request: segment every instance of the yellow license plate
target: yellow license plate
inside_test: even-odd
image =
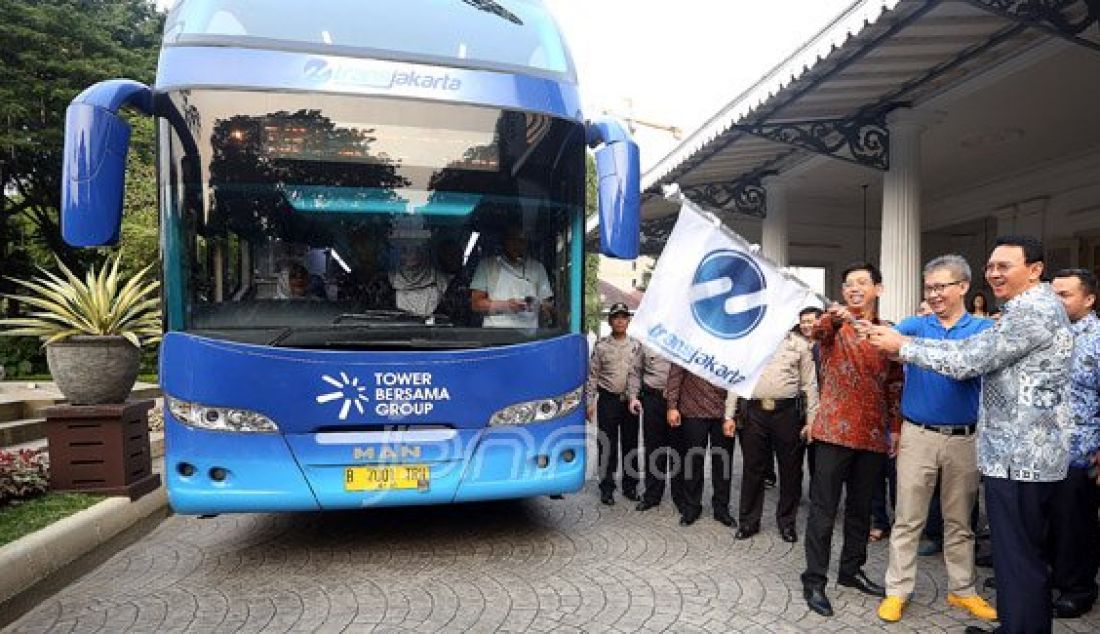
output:
[[[430,482],[430,465],[416,464],[399,465],[349,467],[345,469],[345,491],[370,491],[414,489],[421,490],[428,490]]]

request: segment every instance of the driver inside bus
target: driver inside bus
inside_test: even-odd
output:
[[[502,253],[496,257],[481,259],[470,284],[472,309],[484,315],[483,326],[509,328],[538,328],[540,313],[548,319],[551,314],[553,293],[545,268],[540,262],[526,254],[527,242],[520,225],[509,225],[502,235]]]

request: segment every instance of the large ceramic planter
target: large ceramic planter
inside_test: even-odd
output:
[[[47,345],[47,360],[50,372],[58,388],[72,405],[91,405],[121,403],[126,401],[136,380],[140,364],[140,349],[121,336],[74,336],[63,341]]]

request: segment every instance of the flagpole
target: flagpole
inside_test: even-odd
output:
[[[751,243],[722,222],[721,218],[714,213],[703,208],[689,199],[680,189],[677,183],[662,186],[664,197],[668,200],[676,202],[689,207],[694,211],[708,220],[720,231],[756,258],[769,264],[785,279],[802,287],[822,302],[824,309],[835,302],[824,295],[809,287],[804,281],[790,273],[765,255],[759,252],[759,246]]]

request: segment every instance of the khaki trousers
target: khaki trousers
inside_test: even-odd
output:
[[[971,513],[978,491],[978,476],[975,434],[951,436],[922,428],[907,421],[903,424],[897,459],[897,487],[896,519],[891,532],[889,564],[886,575],[886,594],[907,599],[914,592],[918,543],[927,519],[930,500],[940,475],[940,497],[944,521],[944,555],[950,592],[964,596],[974,595],[976,575],[974,560],[975,542],[970,523]]]

